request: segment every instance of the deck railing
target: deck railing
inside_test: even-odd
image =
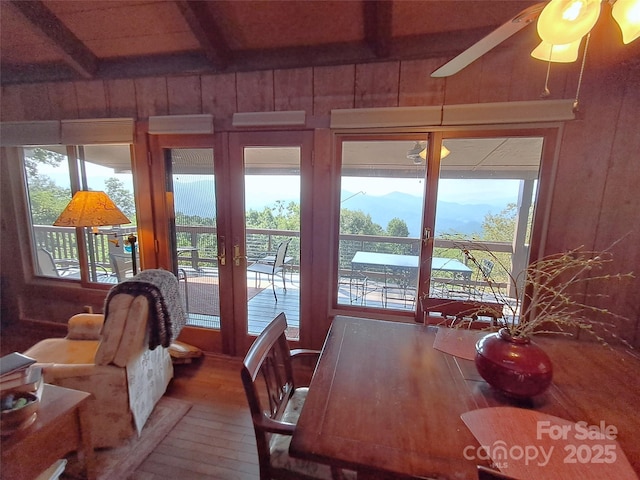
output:
[[[177,247],[192,247],[193,250],[184,249],[177,262],[182,266],[190,266],[200,271],[217,270],[217,231],[216,227],[176,225]],[[340,236],[340,251],[339,268],[341,274],[347,273],[351,267],[351,260],[356,251],[370,251],[411,255],[419,255],[421,240],[417,238],[345,234]],[[251,262],[265,255],[274,253],[280,242],[288,238],[292,238],[287,255],[293,258],[289,266],[294,272],[299,270],[300,248],[300,231],[246,228],[247,261]],[[466,264],[476,272],[477,268],[469,263],[461,248],[468,248],[476,251],[476,256],[494,255],[501,259],[503,265],[509,265],[512,253],[512,245],[506,242],[481,242],[483,251],[478,251],[477,242],[436,238],[434,245],[434,256],[454,258]],[[36,225],[34,229],[37,245],[48,250],[56,260],[62,260],[78,258],[75,230],[64,227]],[[109,252],[109,241],[113,235],[91,235],[89,240],[93,245],[96,263],[110,269]],[[121,238],[135,232],[135,226],[110,231],[118,233]],[[498,274],[494,274],[494,280],[505,285],[507,281],[506,271],[501,279]],[[228,246],[228,256],[231,252],[231,246]]]

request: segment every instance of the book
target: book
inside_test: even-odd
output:
[[[2,380],[0,383],[0,392],[4,393],[9,390],[16,391],[26,391],[31,392],[37,390],[42,378],[42,368],[37,366],[29,366],[23,371],[19,371],[23,375],[18,378],[10,380]]]
[[[35,363],[36,363],[36,360],[30,357],[24,355],[17,352],[13,352],[0,358],[0,379],[4,379],[6,375],[22,370]]]

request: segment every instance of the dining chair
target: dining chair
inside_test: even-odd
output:
[[[476,274],[475,281],[470,292],[470,299],[483,300],[486,288],[489,284],[491,274],[495,264],[492,260],[484,258],[480,261],[478,270]]]
[[[286,292],[285,269],[286,254],[292,238],[290,238],[280,243],[278,247],[273,261],[258,260],[247,267],[247,272],[252,272],[256,274],[256,285],[257,283],[257,279],[263,274],[269,275],[276,304],[278,300],[275,288],[275,276],[279,274],[282,278],[284,291]]]
[[[293,370],[293,360],[307,358],[317,361],[319,350],[290,350],[285,335],[287,324],[285,313],[277,315],[256,339],[244,358],[241,376],[253,423],[256,439],[261,480],[278,479],[298,479],[302,480],[356,478],[355,472],[339,470],[320,463],[289,457],[289,445],[308,391],[307,387],[295,385]]]

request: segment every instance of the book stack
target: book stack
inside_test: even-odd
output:
[[[34,365],[37,360],[16,352],[0,357],[0,394],[4,397],[7,392],[36,392],[42,383],[42,371],[40,367]]]

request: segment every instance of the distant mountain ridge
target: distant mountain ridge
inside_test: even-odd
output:
[[[373,221],[385,229],[392,218],[403,218],[407,224],[411,237],[419,237],[422,201],[420,197],[399,192],[378,196],[342,191],[343,204],[342,208],[369,213]],[[453,202],[437,202],[437,212],[436,233],[445,233],[453,231],[469,235],[480,232],[482,223],[487,213],[495,214],[504,208],[482,203],[476,204],[464,204]],[[201,180],[193,182],[174,182],[175,213],[206,218],[216,217],[216,212],[213,180]],[[277,200],[292,201],[293,199],[284,192],[275,190],[271,198],[247,195],[247,209],[261,210],[266,206],[273,206]]]

